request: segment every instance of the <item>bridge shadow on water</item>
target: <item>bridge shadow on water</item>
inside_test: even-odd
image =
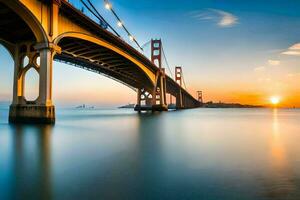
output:
[[[12,134],[11,147],[11,175],[10,179],[11,188],[9,193],[10,199],[51,199],[52,190],[51,187],[51,139],[52,126],[48,125],[42,125],[38,126],[34,125],[11,125],[10,128]]]
[[[161,141],[161,130],[162,132],[161,119],[164,115],[160,113],[134,113],[136,124],[135,131],[131,147],[125,151],[113,153],[113,156],[105,157],[100,160],[94,155],[95,159],[91,164],[75,167],[70,172],[66,172],[66,179],[62,176],[58,176],[53,172],[54,168],[60,167],[60,163],[54,163],[56,159],[52,149],[57,148],[52,144],[54,134],[60,134],[59,131],[55,130],[55,126],[47,125],[9,125],[10,139],[10,148],[11,152],[9,160],[10,164],[9,177],[7,184],[8,191],[4,193],[3,199],[75,199],[108,199],[146,199],[156,194],[158,198],[160,194],[154,191],[158,189],[156,186],[161,183],[161,179],[157,177],[157,174],[163,174],[160,168],[163,160]],[[87,119],[95,118],[99,119],[117,117],[113,115],[87,115]],[[124,114],[121,118],[131,116],[131,114]],[[57,127],[63,127],[64,125],[58,123]],[[85,178],[78,180],[77,176]],[[67,117],[62,120],[68,121]],[[92,155],[98,152],[91,152]],[[71,181],[76,179],[76,183]]]

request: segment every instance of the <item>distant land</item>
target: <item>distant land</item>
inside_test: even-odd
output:
[[[205,108],[265,108],[269,106],[248,105],[245,105],[237,103],[226,103],[220,102],[216,103],[216,102],[209,101],[209,102],[204,103],[202,107]],[[127,105],[120,106],[117,108],[134,108],[135,104],[125,104]],[[167,107],[169,107],[169,109],[176,109],[176,104],[171,104]]]
[[[203,104],[204,109],[205,108],[265,108],[268,106],[256,105],[251,105],[236,103],[229,103],[219,102],[217,103],[210,101]]]
[[[207,108],[274,108],[274,106],[270,104],[262,105],[252,105],[236,103],[232,103],[216,102],[209,101],[209,102],[204,103],[202,107]],[[278,105],[277,109],[278,108],[283,109],[299,109],[299,107],[287,107]]]
[[[126,105],[120,106],[117,108],[134,108],[135,106],[135,104],[128,104]]]

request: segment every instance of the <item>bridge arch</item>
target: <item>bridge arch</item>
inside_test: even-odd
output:
[[[11,43],[13,44],[19,40],[23,39],[24,40],[34,39],[38,43],[48,43],[48,37],[44,29],[39,21],[28,8],[27,8],[19,1],[4,0],[0,0],[0,6],[7,19],[6,20],[10,23],[3,23],[5,24],[9,24],[14,27],[1,27],[1,32],[6,32],[4,33],[0,35],[0,43],[7,47],[7,44]],[[20,32],[18,36],[18,33],[11,34],[11,37],[19,37],[15,39],[11,39],[10,37],[2,37],[5,34],[16,32],[15,28],[18,28],[18,26],[22,26],[19,28],[27,29]],[[34,37],[29,38],[32,34]],[[12,49],[9,47],[9,52]],[[11,18],[7,16],[13,17]],[[24,34],[23,36],[20,34]]]
[[[0,101],[11,102],[13,97],[13,91],[12,93],[13,87],[14,62],[13,57],[9,49],[0,42],[0,54],[2,58],[6,58],[4,59],[0,59],[0,71],[1,77],[0,96]]]
[[[73,38],[75,39],[87,41],[97,45],[106,49],[110,50],[129,61],[135,65],[138,69],[136,70],[139,70],[144,73],[144,74],[147,78],[148,82],[152,85],[149,87],[153,87],[156,83],[156,73],[153,72],[149,69],[137,59],[132,56],[126,52],[100,38],[90,35],[84,33],[76,32],[68,32],[61,34],[54,39],[53,43],[56,45],[60,46],[60,43],[63,39],[68,38]],[[74,58],[78,56],[73,54]],[[62,52],[64,52],[63,46],[62,48]]]
[[[7,50],[12,59],[14,59],[15,50],[15,46],[12,44],[2,39],[0,39],[0,45]]]

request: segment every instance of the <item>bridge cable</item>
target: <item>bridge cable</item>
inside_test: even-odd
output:
[[[114,16],[115,16],[118,21],[118,25],[119,27],[123,27],[123,28],[128,35],[131,41],[134,41],[135,43],[139,48],[139,49],[143,51],[143,49],[137,41],[133,36],[128,30],[124,24],[123,23],[119,16],[117,14],[112,7],[110,2],[108,0],[104,0],[105,6],[107,9],[111,11]]]
[[[149,41],[145,43],[142,45],[141,46],[142,50],[143,48],[142,54],[148,58],[150,60],[151,59],[150,56],[150,47],[149,49],[151,41],[150,39]]]
[[[168,69],[170,73],[170,75],[173,79],[174,78],[173,75],[172,71],[171,70],[166,56],[165,53],[163,46],[162,47],[162,54],[165,61]]]
[[[142,45],[141,46],[143,49],[152,42],[151,41],[150,39],[149,41],[145,43]]]
[[[182,78],[184,85],[185,89],[188,90],[186,85],[185,80],[182,72]]]
[[[82,0],[79,1],[94,15],[97,19],[101,21],[103,20],[112,31],[119,37],[121,37],[118,33],[105,19],[99,14],[101,17],[98,16],[86,3]]]
[[[87,1],[89,4],[100,18],[101,18],[104,23],[105,21],[105,23],[108,27],[109,25],[111,29],[112,28],[109,24],[104,18],[103,16],[102,18],[102,16],[98,11],[90,0],[87,0]]]

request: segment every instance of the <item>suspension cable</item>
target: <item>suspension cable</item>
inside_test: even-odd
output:
[[[106,9],[110,10],[117,20],[118,22],[118,26],[123,28],[128,35],[130,40],[134,42],[135,42],[135,43],[139,48],[139,49],[143,51],[143,49],[132,34],[130,33],[120,18],[117,14],[112,7],[111,3],[107,0],[104,0],[105,5]]]
[[[166,56],[165,53],[163,46],[162,47],[162,51],[163,57],[166,63],[168,69],[170,73],[170,75],[173,79],[174,78],[171,70]]]
[[[94,15],[97,19],[101,21],[103,20],[114,33],[119,37],[121,37],[115,29],[108,23],[107,22],[103,17],[99,14],[101,17],[98,16],[86,3],[82,0],[79,1]]]
[[[104,23],[108,26],[108,23],[102,16],[94,6],[92,2],[89,0],[86,1],[89,3],[89,4],[100,18],[101,18]]]
[[[184,85],[184,86],[187,91],[187,88],[183,74],[182,72],[181,76],[182,74],[182,78]]]
[[[151,41],[150,39],[149,41],[145,43],[141,46],[143,49],[152,42]]]

